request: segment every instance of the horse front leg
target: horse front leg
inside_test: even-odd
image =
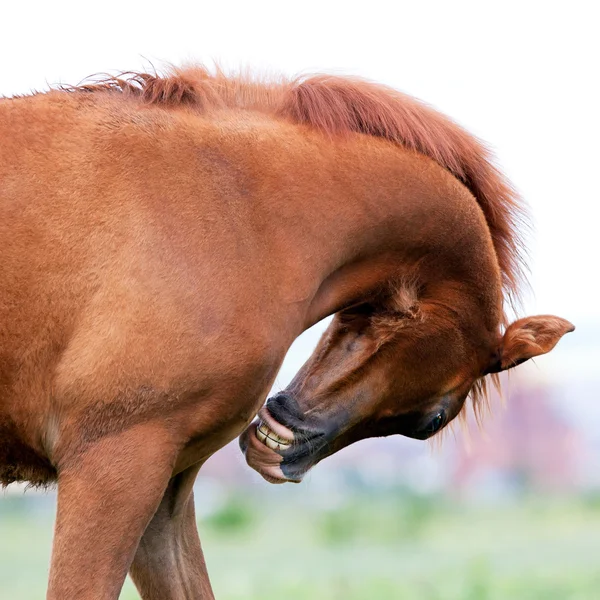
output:
[[[143,535],[130,570],[130,575],[144,600],[214,600],[197,530],[192,487],[200,466],[196,465],[177,475],[170,481],[159,507]]]
[[[126,431],[104,437],[64,458],[59,468],[58,487],[58,506],[47,599],[52,600],[117,600],[128,570],[142,535],[157,509],[168,485],[178,449],[162,426],[148,423],[132,427]]]

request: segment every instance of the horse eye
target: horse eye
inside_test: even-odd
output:
[[[431,420],[424,430],[425,434],[432,435],[441,429],[444,424],[445,420],[445,412],[442,410]]]

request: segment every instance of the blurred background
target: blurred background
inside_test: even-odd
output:
[[[530,204],[534,226],[529,238],[532,293],[527,295],[522,314],[552,313],[570,319],[578,327],[549,355],[518,368],[504,383],[504,400],[495,397],[480,429],[471,418],[435,445],[398,437],[360,442],[318,465],[301,485],[271,486],[246,466],[235,442],[215,455],[200,472],[196,493],[199,528],[217,599],[250,600],[268,595],[290,599],[591,599],[600,597],[600,368],[600,312],[598,308],[598,172],[600,132],[598,70],[600,52],[594,3],[575,0],[568,2],[481,1],[357,2],[178,1],[22,2],[3,6],[0,23],[0,95],[24,94],[59,83],[76,83],[93,73],[162,68],[166,63],[217,62],[227,68],[251,67],[261,72],[293,74],[320,71],[359,75],[385,83],[427,101],[491,144],[501,166]],[[14,486],[0,494],[0,597],[12,600],[26,600],[44,597],[56,496]],[[306,332],[291,348],[277,380],[276,390],[284,386],[311,352],[325,323]],[[121,598],[129,600],[139,597],[128,581]]]

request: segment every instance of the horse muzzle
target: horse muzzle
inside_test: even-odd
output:
[[[246,458],[247,463],[271,483],[300,482],[307,471],[329,453],[323,451],[327,446],[327,433],[311,427],[305,427],[297,412],[282,411],[282,395],[278,395],[269,401],[258,413],[258,417],[240,437],[240,446]]]

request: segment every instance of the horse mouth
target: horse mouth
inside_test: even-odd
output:
[[[258,415],[259,421],[256,430],[256,437],[269,448],[275,451],[284,451],[289,449],[294,443],[294,435],[291,430],[275,421],[266,408],[262,408]]]
[[[289,448],[291,444],[276,434],[265,425],[264,423],[260,422],[257,428],[256,433],[257,438],[267,446],[274,450],[284,450]]]
[[[271,483],[281,483],[290,482],[299,483],[310,466],[307,462],[312,462],[310,455],[311,446],[297,436],[292,430],[278,422],[269,412],[267,408],[263,407],[257,416],[257,418],[240,437],[240,446],[246,458],[248,465],[258,472],[264,479]]]

